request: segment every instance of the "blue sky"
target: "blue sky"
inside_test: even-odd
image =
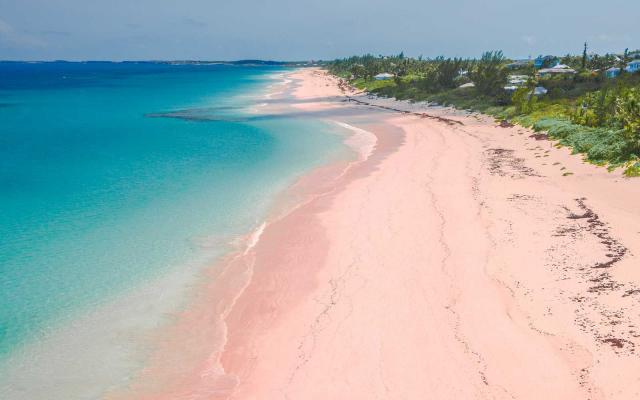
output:
[[[479,56],[483,50],[502,49],[508,57],[536,56],[540,53],[580,53],[585,39],[593,51],[602,52],[640,48],[640,1],[624,0],[537,0],[440,0],[323,0],[16,0],[0,0],[0,59],[43,60],[58,59],[81,60],[198,59],[209,60],[229,60],[250,58],[290,60],[328,59],[362,53],[387,54],[403,51],[411,56]]]

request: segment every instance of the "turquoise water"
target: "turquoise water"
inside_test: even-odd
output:
[[[198,66],[145,63],[0,63],[0,360],[70,318],[91,309],[149,279],[217,254],[228,240],[259,225],[275,195],[305,171],[326,162],[342,151],[341,137],[330,133],[330,126],[309,118],[250,117],[245,108],[262,100],[251,97],[274,82],[272,74],[283,71],[274,67]]]

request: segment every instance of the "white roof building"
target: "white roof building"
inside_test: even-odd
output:
[[[551,68],[548,68],[539,70],[539,74],[541,75],[550,74],[575,74],[576,72],[575,70],[566,65],[562,64],[559,64]]]
[[[548,90],[545,88],[541,86],[539,86],[534,89],[534,95],[544,95],[548,93]]]
[[[390,73],[388,73],[384,72],[386,73],[381,73],[375,76],[374,79],[379,80],[388,80],[394,78],[395,75]]]

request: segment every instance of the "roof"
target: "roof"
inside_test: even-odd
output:
[[[551,68],[547,68],[539,70],[539,73],[542,74],[550,73],[552,74],[556,73],[560,74],[567,73],[575,73],[577,72],[573,69],[565,65],[561,65],[563,66],[556,66]]]
[[[534,89],[534,95],[542,95],[547,93],[548,91],[547,89],[541,86],[539,86]]]
[[[395,75],[390,73],[381,73],[379,74],[374,76],[374,79],[379,80],[388,80],[394,78]]]
[[[461,88],[466,88],[475,87],[475,84],[472,82],[468,82],[470,83],[466,83],[458,87]]]

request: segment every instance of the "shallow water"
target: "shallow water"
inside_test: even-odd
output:
[[[145,283],[188,271],[188,275],[227,250],[232,239],[259,226],[275,196],[307,170],[344,155],[343,137],[333,134],[337,128],[312,118],[256,116],[247,110],[262,101],[261,96],[282,69],[259,67],[173,65],[149,63],[0,63],[0,294],[0,365],[22,353],[28,354],[44,340]]]

